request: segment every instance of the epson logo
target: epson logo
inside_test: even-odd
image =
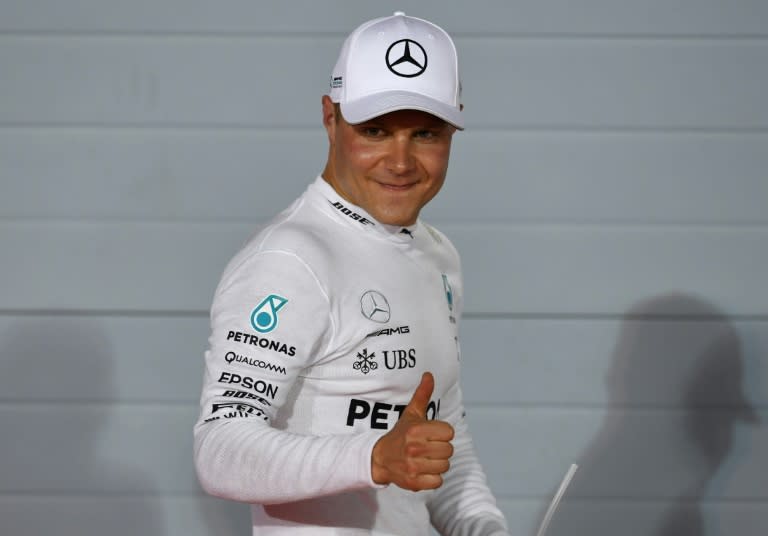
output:
[[[287,344],[257,336],[252,334],[236,331],[228,331],[227,340],[231,340],[245,344],[249,344],[261,348],[283,353],[290,356],[295,356],[296,348],[293,346],[287,346]]]
[[[346,421],[346,425],[350,427],[355,426],[356,421],[368,420],[370,429],[375,429],[386,430],[393,426],[400,417],[405,409],[406,405],[395,405],[382,402],[377,402],[371,403],[367,401],[353,398],[350,402]],[[426,417],[429,420],[439,419],[440,411],[440,398],[436,401],[430,401],[427,408]]]
[[[259,379],[254,379],[250,377],[226,372],[222,372],[218,382],[225,384],[237,384],[247,389],[251,389],[257,393],[264,394],[273,400],[274,400],[279,387]]]
[[[355,221],[357,221],[363,225],[376,225],[371,221],[348,208],[338,201],[333,203],[332,202],[332,206]]]
[[[253,367],[264,369],[280,373],[284,375],[287,374],[285,367],[276,365],[260,360],[251,358],[247,356],[238,354],[231,351],[225,354],[225,361],[230,364],[234,362],[240,363],[244,363]]]
[[[374,331],[365,336],[366,338],[379,336],[383,335],[406,334],[410,333],[409,326],[401,326],[394,328],[386,328],[379,330]]]

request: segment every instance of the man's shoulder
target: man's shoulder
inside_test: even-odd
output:
[[[435,227],[427,223],[422,220],[421,223],[423,227],[432,240],[435,244],[440,245],[446,244],[447,245],[452,246],[452,244],[446,235]]]
[[[288,255],[311,267],[313,271],[320,271],[331,262],[335,254],[333,232],[328,227],[324,218],[309,206],[299,203],[282,212],[270,221],[256,230],[230,262],[230,270],[251,260],[273,258],[279,263],[281,256]]]
[[[329,227],[329,220],[308,204],[305,204],[289,214],[282,214],[270,222],[253,237],[250,246],[262,251],[275,250],[290,250],[306,254],[324,251],[333,243],[333,229]]]
[[[454,257],[458,263],[459,258],[459,254],[457,249],[447,235],[433,226],[427,223],[422,220],[421,223],[422,227],[426,230],[426,234],[428,235],[433,247],[450,256]]]

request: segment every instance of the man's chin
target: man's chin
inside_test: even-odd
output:
[[[403,227],[407,227],[413,225],[416,221],[416,217],[410,215],[406,216],[400,215],[393,215],[381,215],[378,219],[374,214],[374,218],[381,223],[387,225]]]

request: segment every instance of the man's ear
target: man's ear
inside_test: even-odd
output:
[[[323,124],[327,132],[330,144],[333,144],[335,137],[335,129],[337,124],[336,109],[333,103],[328,95],[323,95],[322,100],[322,108]]]

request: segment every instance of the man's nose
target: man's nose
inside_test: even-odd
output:
[[[390,171],[395,174],[402,174],[410,172],[415,166],[415,159],[413,153],[413,148],[410,139],[395,138],[392,142],[388,156],[387,165]]]

